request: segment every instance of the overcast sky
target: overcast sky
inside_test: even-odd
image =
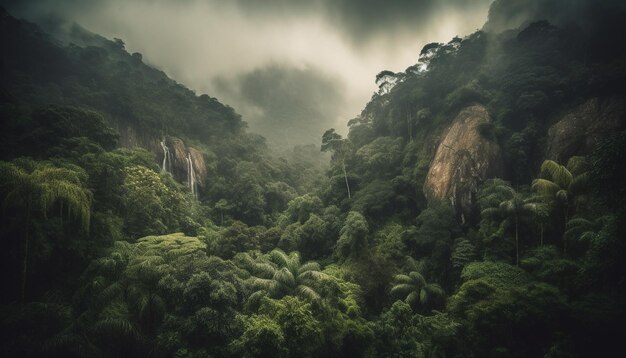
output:
[[[345,123],[356,116],[365,105],[376,88],[374,81],[375,75],[382,70],[402,71],[416,62],[421,47],[430,42],[446,42],[456,35],[463,37],[482,27],[486,20],[490,0],[177,0],[21,0],[3,2],[14,15],[34,20],[51,12],[77,22],[85,28],[109,38],[117,37],[123,39],[129,52],[141,52],[145,62],[165,71],[169,76],[199,93],[206,93],[234,107],[249,122],[251,129],[260,128],[259,122],[269,120],[290,121],[307,121],[316,125],[301,128],[310,132],[333,126],[345,133]]]

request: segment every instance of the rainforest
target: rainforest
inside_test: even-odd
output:
[[[100,0],[89,2],[3,1],[0,10],[1,61],[0,66],[0,356],[7,357],[586,357],[620,356],[626,336],[626,258],[626,67],[626,5],[623,1],[499,0],[492,2],[435,1],[269,1],[263,4],[243,0],[225,4],[215,0],[121,2]],[[166,20],[194,7],[215,9],[210,21],[234,15],[253,20],[259,37],[246,42],[249,49],[224,61],[194,59],[185,43],[166,42],[177,32]],[[270,50],[302,52],[337,69],[273,60],[245,67]],[[244,21],[223,21],[223,33],[200,34],[187,41],[194,50],[219,47]],[[300,38],[296,30],[274,31],[264,23],[320,26],[316,18],[335,34]],[[438,41],[433,17],[453,15],[457,33]],[[167,30],[142,41],[139,35],[153,15]],[[356,68],[379,65],[368,58],[402,64],[402,70],[379,67],[362,77]],[[352,52],[333,51],[322,36],[349,44]],[[420,48],[408,48],[412,61],[403,63],[402,53],[419,38]],[[228,56],[229,42],[211,55]],[[84,13],[98,3],[98,18]],[[132,40],[111,36],[114,27]],[[51,7],[64,16],[42,16]],[[113,17],[105,18],[112,6],[119,6]],[[191,20],[204,13],[189,10]],[[90,24],[108,34],[93,33]]]

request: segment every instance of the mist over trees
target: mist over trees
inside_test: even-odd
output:
[[[406,71],[383,70],[370,76],[379,88],[360,114],[349,121],[347,135],[332,127],[331,108],[340,105],[339,85],[313,68],[301,69],[275,65],[223,82],[257,108],[269,134],[303,141],[322,123],[327,126],[311,145],[290,145],[279,154],[270,150],[264,137],[249,130],[240,113],[206,94],[198,95],[145,63],[140,53],[127,53],[123,39],[108,40],[74,25],[52,33],[1,10],[0,25],[3,45],[0,97],[0,230],[2,274],[0,302],[1,356],[123,357],[375,357],[379,356],[458,357],[579,357],[615,355],[624,340],[626,248],[621,226],[626,219],[623,155],[626,148],[625,48],[616,43],[607,48],[608,36],[624,33],[626,12],[620,3],[577,2],[570,8],[559,2],[496,0],[483,30],[442,43],[427,43]],[[589,10],[579,22],[563,21],[583,7]],[[509,17],[521,5],[529,10],[522,21]],[[398,1],[380,14],[397,14]],[[290,7],[312,6],[295,1]],[[377,11],[379,4],[362,11]]]

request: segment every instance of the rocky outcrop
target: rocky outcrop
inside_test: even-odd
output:
[[[189,152],[192,163],[195,170],[196,179],[198,184],[201,188],[205,188],[207,184],[207,169],[205,159],[203,153],[199,150],[193,147],[189,147]]]
[[[599,140],[608,136],[613,132],[625,128],[626,96],[619,96],[606,99],[593,98],[588,100],[564,115],[553,125],[548,129],[548,140],[546,149],[545,158],[565,163],[571,156],[588,154]]]
[[[185,144],[181,139],[174,137],[169,137],[165,139],[165,144],[169,147],[173,157],[173,166],[172,174],[177,180],[182,181],[187,181],[187,162],[186,162],[188,150]]]
[[[189,146],[187,146],[183,140],[175,137],[165,137],[164,142],[172,156],[172,171],[171,173],[176,180],[183,183],[188,183],[189,181],[188,175],[189,171],[187,158],[191,158],[191,162],[194,170],[196,183],[201,188],[205,188],[207,180],[207,169],[203,152],[196,148]],[[162,149],[157,157],[159,162],[162,162],[164,154]]]
[[[115,122],[111,122],[111,125],[116,129],[119,134],[119,146],[127,148],[133,148],[140,147],[156,154],[161,153],[160,140],[154,136],[144,135],[139,131],[135,130],[133,126],[126,125]]]
[[[501,153],[499,146],[496,142],[485,138],[479,133],[479,126],[484,123],[489,123],[491,119],[485,107],[477,105],[463,109],[444,133],[443,137],[438,146],[428,172],[423,188],[424,193],[429,202],[449,200],[456,209],[461,221],[465,222],[475,216],[476,196],[479,184],[487,178],[500,175],[503,167]]]
[[[196,185],[201,189],[205,189],[207,184],[207,167],[204,154],[201,150],[187,145],[182,139],[175,137],[167,137],[162,139],[150,136],[144,136],[139,133],[131,126],[121,126],[119,125],[115,127],[120,134],[119,146],[130,148],[141,147],[155,154],[156,160],[161,166],[165,163],[167,168],[161,168],[171,173],[177,181],[189,185],[189,177],[188,158],[190,158],[193,166]],[[166,147],[170,155],[167,161],[164,161],[165,151]]]

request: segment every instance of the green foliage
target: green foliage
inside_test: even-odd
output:
[[[497,351],[520,352],[527,354],[538,354],[546,351],[551,341],[559,335],[556,322],[566,311],[566,300],[564,295],[555,287],[545,283],[534,282],[522,269],[503,263],[482,262],[469,264],[463,271],[464,282],[457,293],[451,296],[449,303],[450,312],[461,318],[470,330],[465,343],[467,348],[476,354],[493,354]],[[507,332],[516,332],[513,340],[506,340]],[[487,344],[485,342],[498,342],[496,346]],[[532,344],[520,344],[523,340]],[[538,317],[537,312],[543,312]]]
[[[467,264],[475,260],[477,255],[476,248],[468,239],[464,238],[460,238],[456,240],[452,249],[451,258],[451,262],[453,269],[461,271]]]
[[[362,257],[368,246],[368,241],[369,227],[366,219],[358,212],[351,211],[348,215],[340,232],[340,236],[335,248],[335,252],[338,257],[342,259],[358,259]]]
[[[310,215],[315,214],[320,214],[323,207],[321,200],[317,197],[311,194],[307,194],[295,198],[289,202],[284,214],[285,214],[286,223],[292,223],[296,222],[303,224],[309,220]]]
[[[444,306],[445,291],[437,284],[429,284],[420,273],[414,271],[406,275],[402,274],[394,276],[394,284],[390,292],[391,295],[401,298],[415,311],[428,313],[432,309],[438,309]]]
[[[250,294],[247,300],[249,307],[254,308],[266,294],[273,298],[280,298],[290,295],[296,295],[304,299],[312,301],[320,299],[319,293],[315,289],[316,281],[324,277],[324,273],[320,272],[320,267],[318,263],[311,261],[301,264],[299,252],[285,253],[279,249],[275,249],[268,254],[259,257],[255,260],[248,254],[242,254],[237,256],[242,266],[249,271],[252,276],[248,281],[250,288]]]
[[[198,224],[194,222],[194,217],[197,217],[197,210],[191,197],[182,193],[174,182],[168,186],[166,181],[155,172],[143,166],[131,166],[124,169],[124,181],[121,187],[123,197],[122,202],[126,225],[125,230],[131,238],[152,234],[162,234],[169,231],[183,230],[192,234],[196,233]]]
[[[47,220],[49,213],[54,211],[59,213],[61,217],[65,215],[71,218],[79,219],[81,228],[88,231],[90,225],[92,196],[90,191],[85,188],[84,183],[86,179],[84,172],[75,166],[57,167],[45,162],[39,162],[28,159],[19,159],[12,163],[0,162],[0,194],[3,199],[3,214],[9,210],[18,215],[18,224],[22,229],[18,229],[19,237],[18,241],[9,243],[7,249],[20,256],[19,260],[13,258],[10,270],[14,276],[16,272],[21,271],[19,282],[19,296],[23,303],[26,296],[27,280],[30,275],[29,264],[33,232],[38,235],[36,220]],[[8,287],[14,286],[12,282],[6,282]],[[15,222],[6,225],[14,226]],[[15,269],[20,266],[20,270]]]
[[[626,152],[626,132],[620,132],[610,137],[600,141],[592,153],[590,160],[591,181],[594,183],[593,190],[607,203],[613,208],[619,210],[625,207],[624,202],[626,195],[626,190],[624,186],[624,166],[620,165],[615,165]]]
[[[425,45],[416,64],[401,72],[382,71],[375,79],[380,89],[357,117],[349,121],[345,138],[331,128],[321,137],[321,147],[299,146],[277,158],[269,152],[263,137],[244,132],[245,124],[233,109],[206,95],[199,96],[143,63],[141,53],[128,54],[121,39],[110,41],[76,27],[56,27],[57,39],[3,12],[0,26],[6,43],[0,108],[0,196],[3,206],[0,231],[5,294],[0,299],[1,356],[172,357],[242,356],[293,357],[417,356],[422,357],[561,356],[606,356],[622,342],[620,327],[626,315],[623,303],[626,247],[618,224],[624,221],[623,188],[623,132],[604,139],[592,132],[565,166],[545,158],[553,124],[572,108],[592,98],[621,98],[625,52],[605,40],[622,17],[606,14],[590,28],[560,28],[542,21],[501,33],[479,31],[464,38]],[[467,200],[478,205],[481,219],[459,223],[453,204],[427,202],[422,190],[440,140],[459,111],[470,105],[483,105],[494,120],[477,128],[480,136],[502,150],[501,179],[474,173],[479,191]],[[170,173],[160,169],[159,138],[177,138],[202,153],[207,170],[197,198],[190,194],[179,167]],[[598,141],[592,153],[583,152],[587,145]],[[507,4],[497,1],[494,14]],[[114,149],[117,145],[149,148]],[[607,109],[620,113],[622,105]]]
[[[280,325],[269,317],[262,315],[254,315],[250,316],[240,316],[244,327],[244,331],[241,337],[235,340],[231,344],[231,348],[234,354],[243,357],[281,357],[286,356],[287,352],[284,346],[285,338]]]
[[[379,355],[389,356],[406,357],[420,356],[424,354],[422,344],[418,341],[420,328],[416,316],[414,316],[409,305],[401,301],[396,301],[389,310],[383,313],[380,318],[379,324],[376,325],[376,335],[379,341],[375,346],[379,347],[376,353]]]
[[[526,199],[523,194],[517,192],[504,181],[496,179],[488,182],[479,194],[482,210],[483,221],[492,220],[500,222],[499,226],[500,230],[514,229],[515,247],[515,263],[519,266],[520,248],[520,227],[526,220],[535,219],[538,213],[542,210],[543,204],[535,202],[533,197]]]

